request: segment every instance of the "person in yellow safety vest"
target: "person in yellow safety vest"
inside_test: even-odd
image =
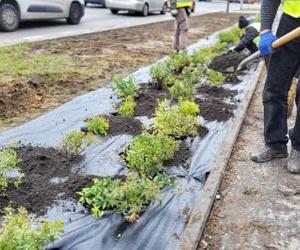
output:
[[[193,6],[193,0],[168,0],[167,2],[173,16],[176,18],[175,23],[175,32],[173,42],[173,47],[172,45],[173,50],[179,52],[177,51],[184,50],[187,46],[187,39],[189,26],[188,21],[188,16]]]
[[[240,31],[240,41],[237,46],[236,46],[232,49],[238,52],[239,52],[247,48],[250,52],[252,54],[258,51],[259,33],[260,28],[261,24],[257,22],[252,23],[250,24],[248,20],[243,16],[239,16],[239,24],[238,24]]]
[[[268,71],[263,94],[264,114],[264,136],[266,148],[260,152],[251,156],[251,160],[258,163],[264,163],[276,159],[289,157],[287,163],[287,170],[293,173],[300,173],[300,85],[298,85],[296,101],[297,105],[297,113],[294,127],[288,133],[287,114],[288,93],[292,82],[292,80],[300,66],[300,37],[289,42],[274,51],[271,44],[279,37],[281,37],[295,29],[300,27],[300,0],[263,0],[261,7],[261,23],[259,47],[261,55],[266,56],[270,56]],[[272,28],[275,16],[281,3],[283,4],[283,12],[276,36],[272,32]],[[287,144],[291,139],[292,148],[289,156]]]

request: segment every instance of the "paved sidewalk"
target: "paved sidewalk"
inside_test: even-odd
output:
[[[287,160],[280,160],[267,164],[255,164],[248,159],[251,152],[256,152],[264,147],[263,138],[263,125],[262,92],[264,81],[262,78],[257,89],[230,161],[227,167],[227,171],[222,183],[220,191],[220,199],[215,202],[213,210],[205,229],[204,236],[200,242],[199,249],[226,249],[230,250],[239,249],[283,249],[300,250],[300,175],[295,175],[288,173],[285,167]],[[294,119],[290,119],[291,126]]]

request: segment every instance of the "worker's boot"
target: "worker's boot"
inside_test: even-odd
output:
[[[288,164],[287,168],[289,172],[294,173],[300,173],[300,151],[298,151],[292,148],[289,160],[288,159]]]
[[[266,147],[265,151],[259,154],[254,154],[250,157],[253,162],[259,163],[263,163],[271,161],[275,159],[286,158],[288,157],[287,147],[283,147],[279,149],[269,148],[271,147]]]

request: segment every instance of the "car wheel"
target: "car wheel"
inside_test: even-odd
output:
[[[72,3],[70,9],[70,13],[68,19],[67,17],[67,22],[70,24],[74,25],[79,24],[83,15],[83,10],[81,5],[77,3]]]
[[[142,16],[148,16],[149,14],[149,6],[146,2],[143,7],[142,14],[141,12]]]
[[[116,9],[110,9],[112,14],[117,14],[118,12],[118,10]]]
[[[14,31],[19,27],[20,19],[20,14],[16,7],[14,5],[10,4],[2,4],[0,7],[0,29],[4,31],[10,32]]]
[[[162,9],[160,13],[160,14],[165,15],[167,11],[167,7],[166,4],[164,4]]]

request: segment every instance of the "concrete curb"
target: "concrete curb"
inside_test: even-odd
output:
[[[206,183],[203,189],[199,194],[196,200],[196,206],[192,212],[188,223],[186,227],[180,244],[177,250],[192,250],[196,249],[203,233],[205,225],[209,216],[218,190],[225,172],[227,164],[231,155],[234,146],[240,132],[240,130],[247,112],[248,108],[264,67],[264,62],[262,61],[258,64],[257,73],[254,78],[252,86],[249,89],[245,97],[242,101],[234,119],[230,121],[229,128],[226,138],[222,146],[222,149],[214,163]]]

